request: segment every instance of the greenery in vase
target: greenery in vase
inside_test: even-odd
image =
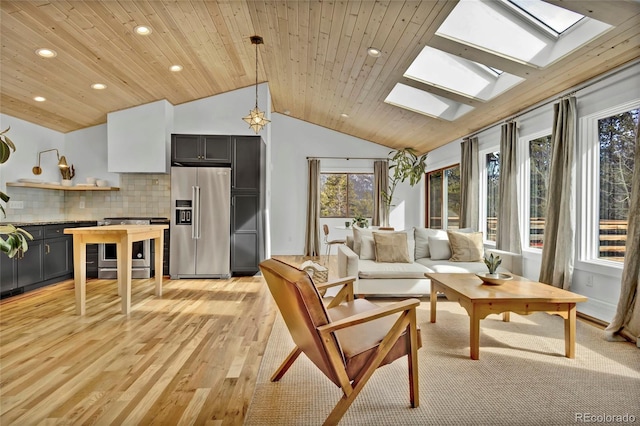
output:
[[[10,224],[0,224],[0,251],[4,253],[11,258],[15,256],[20,251],[26,252],[28,249],[27,239],[33,239],[33,237],[27,232]],[[10,127],[0,133],[0,164],[4,164],[9,158],[12,151],[15,152],[16,149],[14,144],[6,134],[10,129]],[[4,203],[8,203],[10,197],[0,190],[0,198]],[[5,207],[0,204],[0,210],[2,217],[6,217]]]
[[[354,218],[352,222],[354,224],[361,228],[368,228],[369,224],[368,219],[360,214],[359,214],[354,217]]]
[[[496,274],[496,271],[498,267],[501,263],[502,261],[498,255],[494,257],[493,253],[491,253],[489,258],[484,257],[484,262],[488,268],[489,274]]]
[[[418,156],[415,150],[411,148],[405,148],[394,152],[393,150],[388,155],[395,154],[389,160],[389,169],[390,175],[388,191],[383,192],[383,200],[388,209],[392,204],[393,195],[397,185],[401,182],[408,180],[411,187],[420,182],[426,171],[426,164],[427,152],[421,156]]]

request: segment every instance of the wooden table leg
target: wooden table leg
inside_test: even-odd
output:
[[[122,314],[129,315],[131,308],[131,279],[132,257],[132,242],[125,234],[119,243],[116,243],[117,257],[117,267],[118,283],[121,293],[121,298]]]
[[[74,276],[75,295],[76,303],[76,315],[85,315],[86,289],[86,244],[81,235],[73,235]]]
[[[470,358],[473,360],[479,360],[479,350],[480,328],[480,319],[475,311],[476,307],[474,306],[470,315]]]
[[[575,358],[575,346],[576,324],[576,305],[577,304],[573,303],[568,304],[567,316],[564,320],[565,338],[565,353],[567,358]]]
[[[163,245],[164,233],[161,229],[157,238],[153,239],[154,243],[155,255],[155,296],[162,296],[162,290],[163,268]]]
[[[430,322],[435,324],[436,320],[436,312],[437,296],[436,285],[434,284],[434,280],[431,280],[430,285]]]

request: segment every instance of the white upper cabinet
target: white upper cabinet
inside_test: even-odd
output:
[[[170,169],[170,158],[171,136],[173,125],[173,106],[166,100],[159,101],[107,114],[108,165],[108,171],[116,173],[168,173]]]

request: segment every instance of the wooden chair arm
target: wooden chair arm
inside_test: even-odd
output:
[[[413,310],[421,304],[420,300],[413,298],[394,303],[390,305],[374,309],[344,318],[316,328],[322,334],[326,334],[345,328],[360,324],[400,312],[403,312]]]
[[[316,286],[319,291],[325,290],[332,287],[338,286],[342,286],[342,287],[328,304],[327,307],[328,308],[334,307],[344,302],[354,301],[354,293],[353,284],[356,278],[351,276],[329,282],[320,284]]]
[[[346,277],[324,283],[315,284],[315,285],[318,290],[322,290],[326,289],[340,285],[348,284],[349,282],[353,283],[356,279],[357,278],[353,276],[349,276],[347,277]]]

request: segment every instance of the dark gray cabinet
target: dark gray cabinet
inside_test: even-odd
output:
[[[67,276],[73,273],[73,240],[72,235],[64,234],[65,225],[46,225],[44,229],[43,272],[43,279],[47,280],[58,277]]]
[[[232,184],[232,191],[260,191],[263,171],[261,161],[261,155],[263,152],[262,145],[263,143],[260,137],[246,136],[235,136],[233,142]]]
[[[259,136],[233,136],[233,143],[231,223],[231,272],[236,275],[253,275],[259,271],[259,262],[264,259],[264,242],[265,178],[265,144]]]
[[[180,134],[173,134],[171,144],[172,155],[171,153],[172,165],[195,166],[229,166],[232,161],[232,142],[230,136],[222,135],[202,135]]]
[[[38,282],[43,280],[43,226],[23,226],[21,228],[28,232],[33,236],[33,240],[28,240],[28,250],[25,252],[19,251],[13,258],[9,258],[4,254],[0,254],[0,292],[4,293],[11,292],[15,292],[21,288]]]
[[[95,222],[75,222],[46,225],[20,226],[34,237],[28,241],[28,250],[24,252],[19,252],[15,257],[10,259],[4,255],[0,255],[0,292],[3,296],[20,293],[64,280],[73,277],[73,240],[71,235],[64,234],[64,228],[95,225]],[[95,250],[95,269],[97,277],[97,245],[91,245]],[[90,258],[88,253],[86,262],[89,263]],[[88,272],[87,276],[92,277]]]

